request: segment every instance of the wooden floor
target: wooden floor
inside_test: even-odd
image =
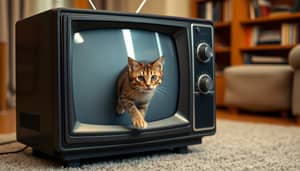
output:
[[[217,109],[217,119],[221,119],[239,121],[244,122],[263,123],[274,124],[278,125],[293,126],[299,126],[300,128],[300,123],[296,118],[292,116],[284,117],[281,116],[280,113],[258,113],[244,112],[242,111],[237,114],[231,113],[226,109]]]
[[[241,112],[238,114],[234,114],[225,109],[217,109],[217,119],[230,120],[245,122],[264,123],[280,125],[293,126],[299,126],[300,128],[300,124],[299,122],[297,123],[296,119],[292,117],[283,118],[279,115],[275,114],[259,114],[253,113]],[[11,109],[7,111],[0,111],[0,134],[2,133],[6,133],[15,132],[16,130],[16,121],[15,123],[16,118],[15,113],[15,109]]]

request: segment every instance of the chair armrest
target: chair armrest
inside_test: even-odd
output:
[[[292,49],[291,50],[289,53],[289,64],[296,70],[300,68],[300,44],[296,46]]]

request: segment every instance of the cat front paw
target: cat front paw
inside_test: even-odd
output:
[[[133,125],[134,127],[139,129],[142,128],[146,128],[148,124],[147,123],[142,117],[137,117],[132,119]]]

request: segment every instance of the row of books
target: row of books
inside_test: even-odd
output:
[[[287,65],[288,63],[288,57],[286,56],[281,56],[267,55],[263,55],[255,54],[245,53],[243,57],[243,60],[244,64],[258,64],[256,65],[262,64],[279,65]],[[218,57],[217,59],[216,64],[216,71],[218,72],[222,72],[226,67],[230,66],[230,61],[218,61]],[[223,57],[222,59],[224,59]],[[228,57],[227,59],[229,59]]]
[[[290,4],[288,0],[287,2],[281,1],[283,3],[272,4],[272,1],[268,0],[251,0],[249,6],[249,11],[250,19],[254,19],[258,17],[265,17],[267,16],[287,14],[287,13],[296,12],[300,11],[300,0],[294,0],[294,3]]]
[[[199,2],[197,6],[197,14],[199,18],[203,18],[215,21],[230,21],[232,16],[231,17],[232,10],[231,8],[232,4],[232,0],[225,0],[223,1],[215,1]]]
[[[299,43],[299,24],[295,23],[284,23],[280,25],[279,26],[270,28],[261,26],[257,26],[249,27],[245,29],[245,45],[248,47],[252,47],[258,45],[278,44],[285,45],[293,45],[297,43]]]
[[[291,24],[287,23],[283,23],[282,25],[281,38],[281,45],[294,45],[298,43],[299,41],[299,27],[297,23]]]
[[[288,64],[288,58],[284,56],[269,56],[257,55],[249,54],[245,53],[243,57],[244,57],[244,63],[247,64],[279,64],[277,65],[284,64]]]
[[[264,55],[250,54],[247,53],[243,55],[244,64],[258,64],[256,65],[262,64],[279,65],[287,65],[288,63],[288,57],[284,56],[268,56]],[[222,72],[226,67],[230,66],[230,62],[228,61],[216,61],[216,71],[219,72],[219,71]]]

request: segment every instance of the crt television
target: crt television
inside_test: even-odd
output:
[[[215,91],[213,25],[211,21],[197,19],[113,12],[57,8],[35,15],[17,22],[16,27],[16,44],[17,120],[17,140],[31,147],[36,154],[45,154],[67,162],[77,162],[81,159],[165,149],[172,149],[186,152],[186,146],[200,143],[203,136],[213,135],[216,129],[215,108]],[[115,109],[117,101],[115,83],[119,74],[128,63],[128,56],[140,61],[152,61],[159,56],[164,56],[164,73],[163,80],[156,91],[145,116],[148,126],[143,129],[134,129],[128,114],[117,115]]]

